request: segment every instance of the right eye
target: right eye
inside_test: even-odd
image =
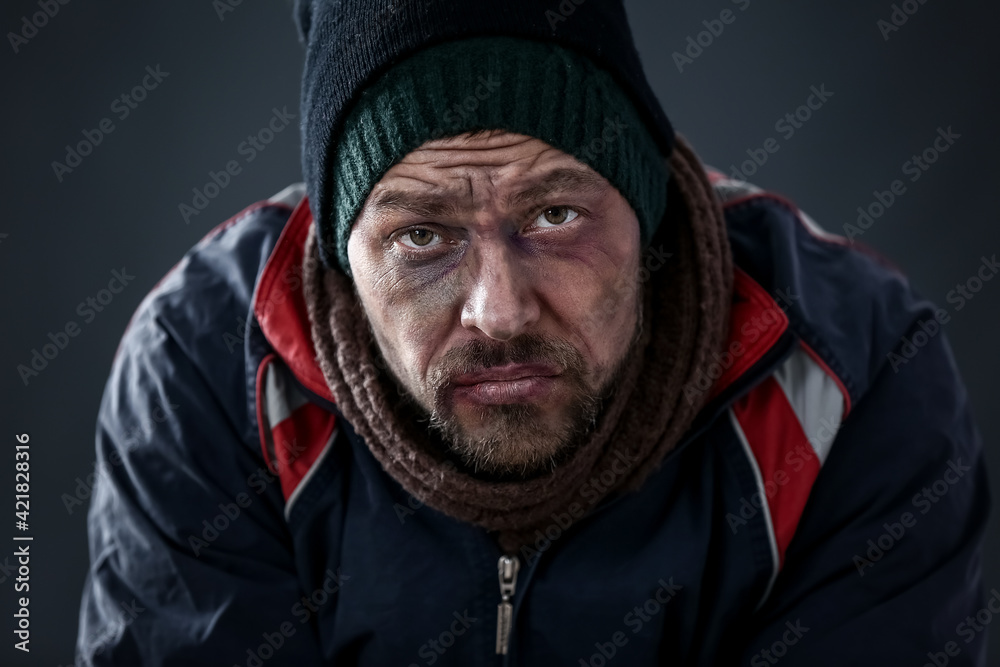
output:
[[[432,240],[436,237],[440,238],[439,235],[425,228],[414,228],[404,232],[398,237],[404,246],[411,248],[425,248],[430,246]]]

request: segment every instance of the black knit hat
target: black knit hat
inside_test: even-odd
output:
[[[324,263],[350,274],[345,245],[351,223],[372,186],[391,164],[428,139],[479,129],[501,128],[537,137],[589,164],[617,187],[636,210],[645,241],[655,229],[663,212],[666,174],[665,161],[674,143],[672,130],[644,77],[621,4],[616,0],[566,0],[560,5],[522,0],[478,4],[467,0],[411,0],[407,2],[360,0],[298,0],[297,19],[307,52],[302,91],[303,167]],[[443,114],[480,82],[474,67],[456,75],[450,63],[481,62],[485,72],[504,73],[508,86],[477,114]],[[577,99],[550,112],[551,103],[525,113],[524,92],[536,90],[543,79]],[[605,140],[610,128],[614,150],[605,150]],[[522,39],[474,39],[492,34]]]

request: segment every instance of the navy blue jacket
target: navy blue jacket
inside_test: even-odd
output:
[[[101,404],[97,433],[98,478],[89,514],[91,567],[81,608],[78,650],[82,665],[342,666],[653,665],[983,665],[986,636],[978,616],[1000,612],[1000,591],[981,591],[980,550],[989,501],[981,444],[944,330],[950,314],[916,295],[900,273],[880,259],[824,232],[786,200],[711,174],[724,207],[736,269],[729,345],[687,392],[708,392],[711,398],[683,440],[638,492],[594,504],[599,477],[580,493],[587,516],[570,528],[560,515],[520,554],[508,654],[496,654],[500,551],[489,534],[422,505],[385,473],[336,407],[317,366],[301,291],[303,246],[312,216],[299,187],[250,207],[209,234],[145,297],[122,339]]]

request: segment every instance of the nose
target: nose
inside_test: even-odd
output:
[[[501,340],[506,340],[522,334],[539,319],[540,307],[535,289],[533,274],[528,268],[516,249],[511,247],[509,239],[494,239],[480,248],[476,255],[476,260],[470,287],[462,310],[461,321],[463,327],[477,329],[490,338]]]

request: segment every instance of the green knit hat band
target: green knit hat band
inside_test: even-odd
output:
[[[427,141],[474,131],[497,129],[535,137],[587,164],[615,186],[636,212],[644,243],[652,239],[666,208],[667,163],[631,101],[609,75],[585,57],[554,44],[507,37],[480,37],[445,43],[423,50],[396,65],[362,92],[335,143],[333,209],[334,220],[319,220],[319,241],[335,253],[342,270],[351,277],[347,253],[349,232],[372,188],[395,163]]]

